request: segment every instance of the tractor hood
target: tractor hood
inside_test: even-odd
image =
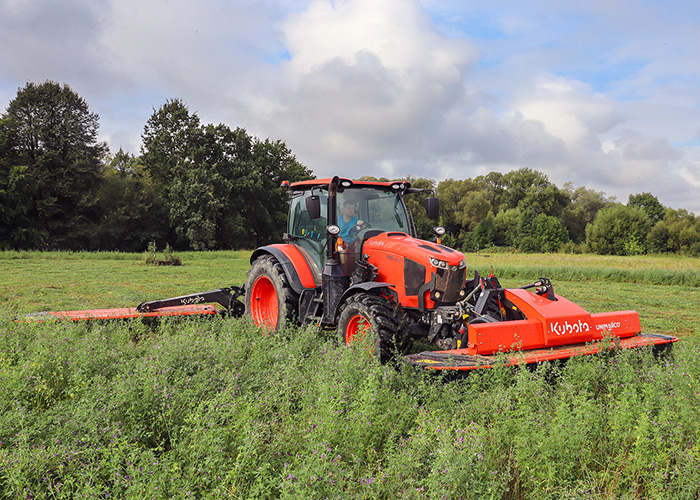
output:
[[[440,305],[454,304],[463,297],[466,273],[465,257],[462,253],[439,244],[417,239],[401,232],[384,232],[366,239],[362,247],[362,253],[369,263],[377,268],[379,274],[375,280],[393,284],[399,294],[402,304],[422,310]]]
[[[363,246],[363,252],[367,253],[371,250],[383,252],[393,255],[411,259],[417,262],[424,263],[430,266],[431,260],[438,262],[431,267],[441,267],[446,269],[448,267],[464,267],[465,263],[465,257],[462,253],[445,246],[435,243],[417,239],[405,233],[399,232],[385,232],[368,239]]]

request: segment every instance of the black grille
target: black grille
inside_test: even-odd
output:
[[[461,298],[459,293],[465,283],[466,267],[459,269],[437,269],[436,276],[435,286],[431,294],[431,299],[439,304],[447,305],[456,303]],[[440,296],[436,297],[436,292],[439,292]]]
[[[405,295],[409,296],[416,295],[419,293],[420,287],[424,285],[426,272],[425,266],[411,259],[405,258],[404,263]]]

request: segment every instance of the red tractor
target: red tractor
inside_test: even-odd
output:
[[[427,337],[443,348],[457,348],[455,333],[460,329],[462,311],[459,302],[466,297],[465,284],[466,265],[464,254],[437,243],[416,239],[414,222],[402,199],[406,194],[424,192],[410,187],[409,182],[382,182],[354,181],[336,178],[293,183],[289,187],[290,204],[288,230],[282,243],[259,248],[253,253],[246,287],[245,309],[257,324],[275,328],[291,323],[311,323],[337,329],[343,342],[349,343],[371,330],[376,336],[376,348],[384,360],[396,351],[406,351],[413,336]],[[435,218],[438,214],[438,199],[427,198],[428,217]]]
[[[336,177],[289,184],[290,205],[288,227],[283,243],[259,248],[251,256],[251,267],[246,285],[245,310],[258,325],[277,329],[287,324],[319,324],[323,327],[337,329],[341,342],[350,343],[370,333],[374,336],[374,348],[383,360],[408,351],[414,338],[423,338],[441,350],[409,355],[411,361],[431,368],[465,370],[492,364],[497,353],[517,350],[522,354],[508,358],[511,363],[533,362],[595,352],[599,346],[591,343],[610,335],[619,347],[639,347],[643,345],[665,345],[677,340],[673,337],[642,334],[638,316],[634,311],[593,314],[555,294],[550,280],[544,278],[518,289],[503,289],[494,275],[483,279],[475,272],[473,279],[467,280],[465,255],[439,243],[443,228],[437,227],[435,241],[417,240],[414,222],[404,203],[404,196],[425,190],[412,188],[408,182],[380,182],[354,181]],[[432,219],[438,218],[439,201],[430,196],[426,201],[427,216]]]
[[[503,289],[494,275],[483,278],[476,271],[468,281],[465,255],[439,243],[444,230],[437,226],[435,241],[417,240],[414,221],[404,202],[404,196],[425,191],[411,187],[409,182],[368,182],[335,177],[288,184],[289,206],[288,228],[282,243],[256,248],[251,257],[251,266],[245,287],[234,287],[144,303],[133,309],[47,313],[76,320],[121,317],[227,313],[238,317],[246,313],[259,326],[278,330],[287,325],[312,324],[337,331],[341,341],[349,344],[371,334],[375,351],[383,361],[408,351],[415,337],[434,344],[438,350],[407,355],[412,363],[434,369],[465,370],[494,365],[499,353],[507,353],[506,360],[514,365],[594,353],[604,344],[628,349],[644,346],[668,346],[678,338],[662,335],[642,334],[638,314],[632,311],[592,314],[555,293],[551,281],[545,278],[517,289]],[[425,199],[428,218],[438,219],[439,201],[432,196]],[[225,310],[202,304],[217,301]],[[245,294],[245,307],[238,299]]]

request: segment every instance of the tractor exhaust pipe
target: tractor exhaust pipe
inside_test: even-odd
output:
[[[323,303],[324,303],[323,312],[322,323],[330,325],[335,323],[336,311],[341,297],[343,293],[349,286],[349,277],[343,271],[336,247],[337,237],[337,231],[327,231],[327,235],[326,262],[323,270],[322,279]],[[328,199],[327,212],[328,226],[337,228],[337,191],[340,181],[337,175],[331,181],[328,188]]]
[[[338,223],[337,218],[337,191],[340,181],[338,176],[335,176],[331,181],[328,188],[327,213],[327,222],[328,226],[337,226]],[[337,258],[336,244],[337,240],[337,234],[333,234],[329,231],[327,231],[327,244],[326,253],[327,259]]]

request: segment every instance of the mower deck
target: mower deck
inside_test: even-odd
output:
[[[597,353],[602,349],[611,348],[628,349],[649,346],[664,348],[677,341],[677,337],[655,334],[642,334],[630,337],[611,340],[569,345],[562,345],[549,348],[532,349],[519,351],[514,351],[492,355],[470,355],[467,349],[461,349],[442,351],[426,351],[404,357],[415,365],[424,368],[436,370],[465,371],[492,367],[499,362],[504,362],[510,365],[531,364],[546,361],[550,361]]]
[[[25,315],[19,321],[36,322],[48,321],[60,319],[65,320],[79,321],[102,320],[177,316],[210,315],[219,315],[220,311],[217,307],[210,305],[195,304],[195,305],[174,306],[166,307],[152,311],[141,312],[136,308],[98,309],[89,310],[57,311],[56,312],[46,311]]]

